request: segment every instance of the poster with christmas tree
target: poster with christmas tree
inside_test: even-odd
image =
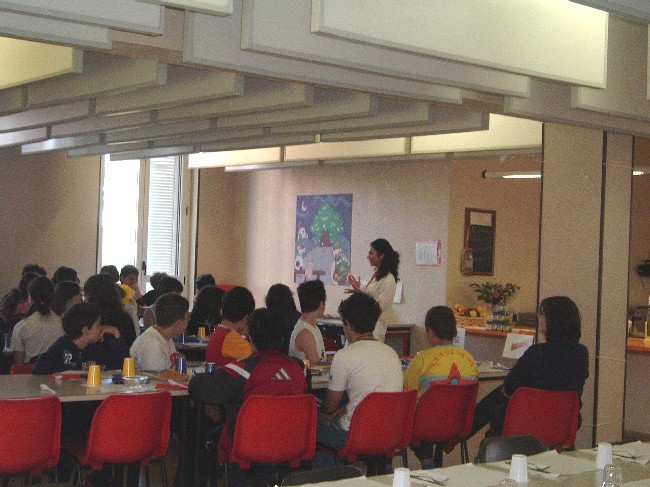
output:
[[[348,286],[347,277],[350,270],[351,229],[352,209],[352,194],[337,194],[333,195],[301,195],[297,196],[296,215],[296,231],[294,273],[294,280],[298,283],[319,279],[325,284]]]

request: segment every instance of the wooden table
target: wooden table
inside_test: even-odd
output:
[[[53,390],[62,403],[71,402],[100,401],[113,394],[155,391],[157,382],[153,380],[148,384],[137,386],[120,385],[111,383],[112,372],[103,372],[102,377],[102,385],[98,388],[87,388],[85,379],[55,379],[47,375],[31,375],[27,374],[15,375],[0,375],[0,399],[14,399],[37,398],[52,394],[42,390],[41,384],[44,384]],[[187,390],[179,390],[173,389],[169,391],[172,397],[183,397],[183,414],[179,460],[174,485],[179,486],[191,485],[193,472],[188,457],[188,445],[190,445],[189,396]]]

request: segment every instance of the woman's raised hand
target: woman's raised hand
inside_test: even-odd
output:
[[[359,292],[361,289],[361,281],[360,276],[356,278],[351,274],[349,274],[348,277],[348,281],[352,287],[345,290],[344,292],[346,293],[350,293]]]

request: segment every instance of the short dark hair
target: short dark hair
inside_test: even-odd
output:
[[[119,276],[119,279],[122,280],[127,277],[132,275],[139,276],[139,272],[138,268],[133,265],[126,265],[121,268]]]
[[[115,265],[103,265],[100,270],[100,274],[105,274],[109,275],[113,279],[113,283],[115,283],[120,279],[120,275]]]
[[[214,277],[210,274],[206,274],[202,274],[195,278],[195,288],[199,291],[204,287],[209,285],[214,286],[216,286],[216,282]]]
[[[282,311],[292,311],[297,310],[291,289],[286,285],[281,283],[278,283],[271,285],[265,298],[266,307],[270,309],[276,309]]]
[[[189,309],[189,303],[187,299],[180,295],[171,293],[167,293],[160,296],[155,303],[154,313],[156,324],[164,328],[170,327],[177,321],[185,318]]]
[[[552,343],[559,343],[578,344],[581,336],[581,316],[576,304],[569,298],[565,296],[552,296],[543,299],[540,304],[540,314],[544,315],[546,320],[546,341]]]
[[[314,280],[301,283],[297,289],[298,296],[302,312],[305,313],[317,310],[321,303],[326,300],[326,291],[323,282],[319,280]]]
[[[181,282],[177,279],[173,277],[169,276],[164,276],[160,281],[156,290],[160,296],[161,295],[172,292],[178,293],[182,293],[184,288]]]
[[[52,276],[52,283],[55,285],[61,282],[66,281],[79,282],[78,274],[76,270],[70,267],[62,266],[56,269]]]
[[[425,317],[425,328],[431,330],[439,339],[446,340],[452,340],[457,334],[456,320],[453,312],[448,306],[436,306],[429,309]]]
[[[36,311],[45,316],[50,313],[54,297],[54,287],[50,279],[45,276],[38,276],[29,282],[28,293],[33,302],[31,310]]]
[[[54,294],[52,306],[53,311],[59,315],[62,315],[66,309],[65,309],[68,302],[71,298],[81,293],[81,286],[77,282],[69,281],[63,281],[56,284],[54,288]]]
[[[82,334],[83,327],[91,328],[96,321],[100,318],[100,308],[94,304],[85,302],[81,302],[73,305],[62,315],[62,326],[66,336],[72,339],[79,338]]]
[[[47,271],[41,266],[37,264],[25,264],[20,275],[25,274],[29,272],[33,272],[41,276],[47,276]]]
[[[156,272],[150,276],[149,282],[154,289],[158,289],[157,288],[163,278],[168,276],[166,273],[162,272]]]
[[[368,294],[361,292],[355,292],[348,298],[340,303],[338,310],[342,320],[348,322],[355,333],[366,333],[374,331],[377,321],[381,313],[381,308],[378,302]]]
[[[227,320],[233,322],[237,322],[250,315],[255,308],[255,301],[253,295],[247,288],[240,286],[236,286],[224,295],[222,302],[222,317]]]
[[[284,339],[285,329],[285,324],[284,319],[279,311],[265,308],[260,308],[255,310],[249,315],[248,326],[249,334],[252,342],[257,350],[280,350]]]

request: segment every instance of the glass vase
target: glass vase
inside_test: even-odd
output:
[[[487,317],[486,326],[486,330],[508,332],[512,330],[512,325],[506,303],[500,303],[494,303],[490,305],[490,310]]]

